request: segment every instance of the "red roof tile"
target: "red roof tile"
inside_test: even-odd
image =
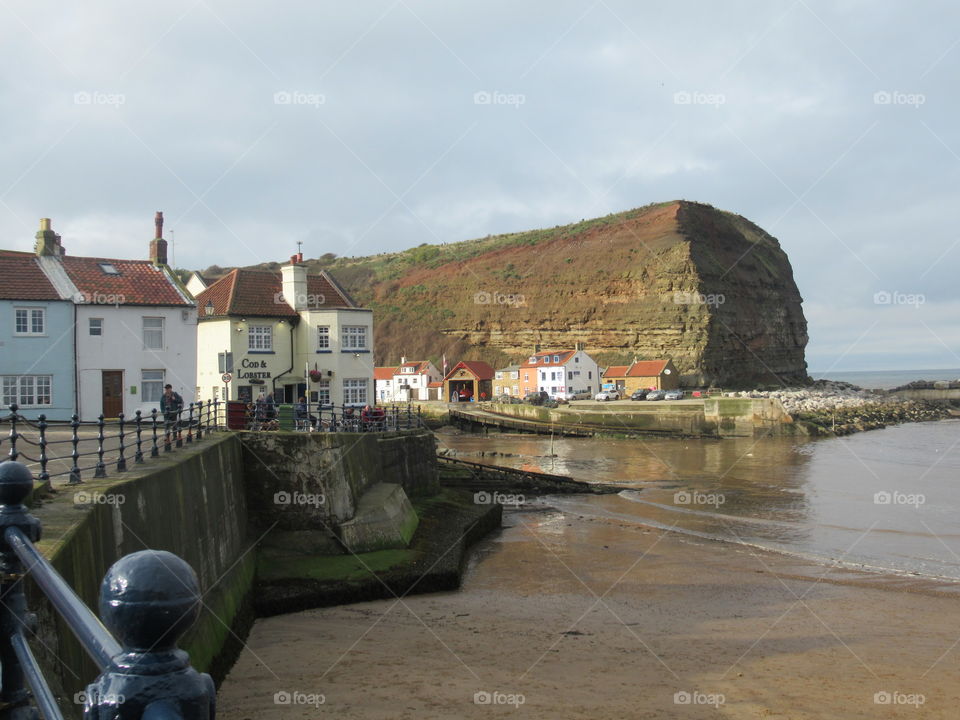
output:
[[[119,299],[121,305],[177,306],[188,306],[193,304],[177,287],[165,268],[157,266],[148,260],[130,260],[71,256],[60,257],[62,265],[70,279],[84,297],[112,296]],[[102,265],[112,266],[117,272],[113,274],[104,271]]]
[[[41,269],[34,253],[0,250],[0,299],[11,300],[61,300],[60,296]]]
[[[280,273],[262,270],[235,269],[197,295],[197,304],[201,310],[201,317],[206,317],[205,307],[209,301],[213,303],[215,316],[230,315],[260,317],[294,317],[298,315],[282,296],[282,277]],[[307,275],[307,292],[316,302],[310,305],[310,309],[337,308],[357,308],[356,302],[326,273],[321,271],[320,275]]]
[[[616,377],[614,378],[626,377],[626,374],[630,366],[624,365],[618,366],[609,366],[603,373],[603,377]]]
[[[485,362],[479,361],[460,361],[455,365],[445,377],[444,380],[452,376],[455,372],[461,368],[465,368],[479,380],[493,380],[495,372],[490,365]]]
[[[670,360],[657,360],[653,361],[639,361],[634,363],[630,368],[627,374],[630,377],[654,377],[660,375],[666,367]]]
[[[395,372],[396,368],[392,367],[374,367],[374,380],[391,380]]]

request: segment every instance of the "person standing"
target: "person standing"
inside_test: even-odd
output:
[[[179,429],[179,418],[183,408],[183,400],[181,396],[173,390],[172,385],[168,383],[165,386],[164,391],[160,401],[160,410],[163,415],[165,423],[165,442],[169,445],[171,432],[175,429]]]

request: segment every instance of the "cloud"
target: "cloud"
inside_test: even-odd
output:
[[[0,116],[0,230],[4,247],[30,249],[38,217],[52,216],[70,251],[142,257],[159,208],[176,234],[178,264],[194,268],[286,258],[301,239],[309,256],[329,252],[365,254],[546,226],[679,197],[702,200],[746,216],[777,235],[790,258],[810,316],[810,357],[828,362],[859,329],[879,320],[883,332],[856,361],[879,367],[949,356],[957,341],[949,311],[960,295],[951,271],[960,253],[948,215],[960,174],[960,137],[954,81],[960,60],[955,34],[960,8],[939,6],[935,22],[913,8],[862,3],[706,3],[651,6],[616,0],[591,5],[565,0],[547,6],[494,0],[481,6],[380,1],[340,7],[302,2],[274,7],[184,2],[133,8],[116,0],[76,11],[50,2],[12,2],[0,7],[0,101],[9,111]],[[910,315],[873,306],[872,294],[884,288],[926,293],[928,332]]]

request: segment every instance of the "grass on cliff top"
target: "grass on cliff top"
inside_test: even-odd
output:
[[[424,555],[427,548],[422,546],[419,528],[409,548],[385,550],[349,555],[320,556],[293,554],[285,555],[272,551],[260,551],[257,561],[257,580],[268,582],[295,578],[334,582],[354,582],[368,579],[374,574],[381,575],[386,572],[402,566],[411,564]],[[472,496],[466,493],[445,489],[435,495],[410,499],[421,521],[421,527],[425,529],[423,521],[431,516],[473,507]]]
[[[565,225],[497,235],[436,245],[427,243],[403,251],[366,256],[338,257],[330,253],[318,258],[305,260],[305,264],[311,273],[321,270],[329,270],[341,284],[350,290],[366,284],[399,278],[408,270],[414,267],[436,268],[451,262],[461,262],[491,251],[522,245],[534,246],[562,237],[571,238],[595,228],[607,226],[640,216],[652,210],[670,205],[676,200],[650,204],[637,208],[596,218],[586,219]],[[203,271],[204,276],[216,280],[231,269],[212,266]],[[281,262],[272,262],[254,266],[261,269],[280,270]]]

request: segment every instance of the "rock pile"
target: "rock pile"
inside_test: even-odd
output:
[[[786,411],[791,414],[827,411],[839,408],[853,408],[876,402],[886,395],[870,390],[865,390],[849,383],[820,380],[809,386],[800,388],[790,388],[767,391],[756,390],[726,393],[730,397],[775,398],[780,400]]]
[[[758,390],[726,393],[729,397],[771,398],[779,399],[784,408],[795,420],[803,423],[815,434],[828,434],[845,435],[860,431],[881,428],[891,424],[937,420],[952,416],[946,403],[905,400],[882,390],[866,390],[848,383],[825,380],[820,380],[807,387],[762,391]],[[911,383],[910,387],[914,389],[917,383]]]

